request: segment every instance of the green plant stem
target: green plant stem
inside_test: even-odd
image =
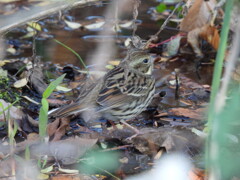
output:
[[[229,0],[226,2],[224,19],[221,34],[220,44],[218,50],[215,64],[214,69],[214,71],[212,83],[212,88],[210,100],[208,116],[208,124],[207,126],[209,134],[208,138],[206,142],[206,154],[207,170],[210,167],[212,160],[210,156],[210,143],[212,143],[213,138],[212,140],[213,132],[212,130],[213,126],[213,122],[216,117],[215,106],[216,98],[220,85],[223,63],[227,46],[227,42],[229,30],[231,15],[234,0]]]
[[[73,54],[77,56],[77,57],[80,61],[86,70],[88,71],[88,69],[86,65],[80,55],[75,51],[66,45],[56,39],[54,39],[54,41],[61,45],[73,53]]]
[[[223,24],[223,26],[220,37],[221,37],[220,42],[220,44],[217,53],[216,62],[215,62],[213,78],[212,83],[212,87],[210,101],[208,117],[208,126],[211,130],[211,126],[213,118],[215,113],[214,108],[216,96],[218,92],[220,85],[221,78],[222,72],[223,63],[225,55],[226,48],[227,46],[227,42],[229,30],[231,14],[234,0],[228,0],[226,3],[224,19]]]

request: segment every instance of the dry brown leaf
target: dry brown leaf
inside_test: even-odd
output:
[[[206,111],[206,108],[191,109],[187,108],[172,108],[174,109],[170,109],[168,112],[168,115],[181,116],[186,117],[190,117],[188,118],[194,119],[203,120],[205,111]]]
[[[197,169],[196,168],[192,170],[189,174],[190,180],[205,180],[206,179],[206,175],[203,170]]]
[[[202,138],[201,138],[192,132],[188,128],[182,127],[160,127],[156,129],[150,128],[144,128],[140,129],[141,135],[138,136],[130,140],[134,147],[140,151],[140,152],[145,154],[156,153],[158,149],[155,148],[159,147],[163,147],[165,148],[167,152],[171,152],[180,151],[192,153],[191,151],[194,149],[196,150],[195,152],[199,151],[204,143]]]
[[[82,179],[78,176],[74,175],[64,175],[61,174],[51,177],[51,180],[80,180]]]
[[[218,49],[220,38],[218,31],[216,28],[209,25],[205,25],[202,29],[201,27],[201,32],[199,34],[200,37],[205,40],[216,50]]]
[[[69,125],[69,120],[70,122],[69,118],[58,118],[53,122],[48,124],[47,129],[48,135],[51,137],[53,137],[52,141],[55,141],[60,140],[63,135],[65,135],[66,131],[66,129]]]
[[[212,11],[216,5],[216,0],[211,0],[207,1],[201,0],[195,0],[194,4],[193,4],[189,10],[188,14],[186,15],[180,25],[180,31],[190,32],[191,31],[197,28],[200,28],[211,21],[212,15]]]
[[[208,42],[216,49],[217,49],[219,41],[219,37],[218,32],[215,28],[209,25],[211,21],[212,17],[212,12],[214,8],[216,5],[216,0],[205,1],[203,0],[195,0],[194,4],[193,4],[189,10],[189,12],[185,17],[181,23],[180,26],[180,31],[183,31],[188,32],[187,39],[188,42],[192,47],[194,51],[198,57],[203,57],[203,55],[200,49],[199,44],[199,37],[200,37],[204,39]]]

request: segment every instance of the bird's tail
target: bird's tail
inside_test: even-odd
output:
[[[89,108],[85,107],[84,107],[78,103],[72,103],[74,104],[67,105],[53,110],[49,111],[48,116],[51,117],[66,117],[71,115],[80,113],[87,110]]]

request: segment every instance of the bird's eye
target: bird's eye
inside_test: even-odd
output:
[[[149,59],[145,59],[144,58],[143,63],[146,63],[146,65],[149,61]]]

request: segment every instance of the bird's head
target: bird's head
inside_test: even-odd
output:
[[[129,51],[127,57],[126,56],[125,60],[130,67],[139,71],[144,74],[151,75],[153,70],[153,60],[149,54],[146,51],[137,49],[133,49]]]

